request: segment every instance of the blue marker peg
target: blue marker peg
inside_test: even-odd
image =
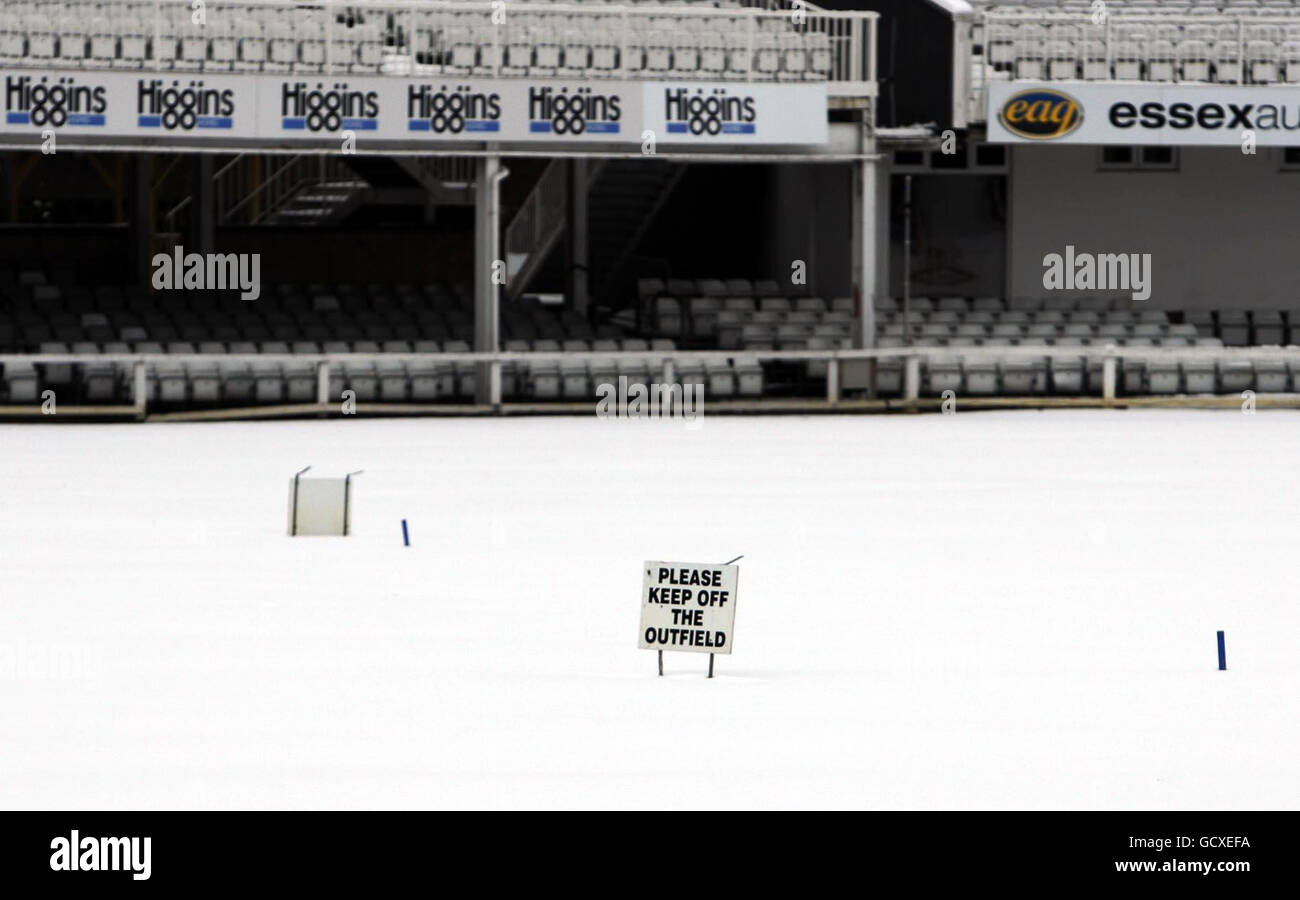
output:
[[[408,527],[406,519],[402,519],[402,530],[404,546],[410,547]]]
[[[1220,671],[1226,670],[1226,660],[1225,637],[1224,631],[1220,630],[1217,633],[1218,657],[1218,667]]]

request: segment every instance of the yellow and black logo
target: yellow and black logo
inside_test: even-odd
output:
[[[1007,130],[1020,137],[1035,140],[1049,140],[1062,137],[1076,130],[1083,121],[1083,111],[1081,105],[1072,97],[1060,91],[1040,88],[1019,93],[1009,98],[1003,103],[999,116],[1001,122]]]

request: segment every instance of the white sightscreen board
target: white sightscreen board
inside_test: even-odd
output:
[[[646,561],[643,567],[639,648],[729,654],[733,644],[738,575],[738,566],[656,561]]]
[[[350,515],[346,500],[346,480],[342,478],[300,478],[298,482],[296,515],[297,519],[296,535],[301,536],[323,535],[340,536],[347,533],[346,525]],[[290,515],[293,516],[294,502],[293,494],[294,490],[292,480],[290,486]],[[291,520],[290,534],[294,533]]]

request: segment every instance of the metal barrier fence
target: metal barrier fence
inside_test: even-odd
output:
[[[218,369],[257,363],[312,365],[317,381],[316,404],[322,407],[339,401],[333,392],[331,366],[352,363],[474,363],[494,386],[495,394],[479,408],[501,408],[500,378],[501,366],[576,363],[642,362],[658,366],[658,384],[680,383],[678,375],[699,363],[826,362],[825,401],[833,405],[844,400],[845,367],[856,363],[902,360],[901,399],[906,404],[920,399],[922,363],[1003,364],[1013,361],[1069,360],[1101,370],[1098,398],[1107,403],[1117,401],[1120,369],[1126,361],[1142,363],[1209,364],[1211,372],[1216,364],[1279,362],[1300,381],[1300,346],[1207,347],[1037,346],[984,346],[970,347],[921,346],[830,350],[669,351],[577,352],[270,354],[46,354],[0,355],[0,368],[12,365],[79,365],[110,364],[131,371],[134,412],[142,419],[148,410],[150,368],[162,364],[200,364]],[[861,391],[869,386],[856,380],[853,387]],[[760,408],[767,398],[753,402]],[[300,408],[286,414],[300,414]]]
[[[104,0],[90,3],[59,0],[6,0],[0,7],[0,65],[53,68],[140,69],[145,71],[379,73],[399,75],[472,75],[494,77],[668,78],[694,80],[811,80],[831,82],[833,94],[868,95],[875,82],[875,30],[878,13],[863,11],[826,11],[801,2],[785,8],[773,0],[722,9],[700,5],[530,4],[524,0],[447,3],[424,0],[388,4],[319,0],[308,5],[284,0],[208,0],[199,11],[191,0]]]

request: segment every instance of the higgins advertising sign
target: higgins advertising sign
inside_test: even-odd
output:
[[[1245,86],[1065,83],[1045,85],[1018,83],[992,83],[988,90],[988,135],[991,142],[1089,144],[1241,146],[1249,131],[1259,146],[1300,146],[1300,86]]]
[[[141,73],[47,72],[28,70],[0,71],[4,109],[0,124],[0,133],[15,134],[52,132],[116,137],[187,136],[246,136],[254,132],[255,86],[246,79],[227,76],[205,76],[198,73]]]
[[[678,144],[821,144],[827,141],[826,91],[824,85],[757,85],[745,83],[675,83],[644,85],[645,129],[654,132],[659,142]]]
[[[0,133],[41,136],[46,129],[120,139],[184,139],[281,143],[335,141],[348,131],[361,147],[368,141],[387,146],[453,142],[493,142],[534,146],[566,143],[641,144],[651,139],[658,144],[709,146],[742,145],[822,145],[828,140],[825,84],[676,83],[420,77],[293,75],[209,75],[202,73],[53,72],[36,70],[0,70],[5,105]]]

